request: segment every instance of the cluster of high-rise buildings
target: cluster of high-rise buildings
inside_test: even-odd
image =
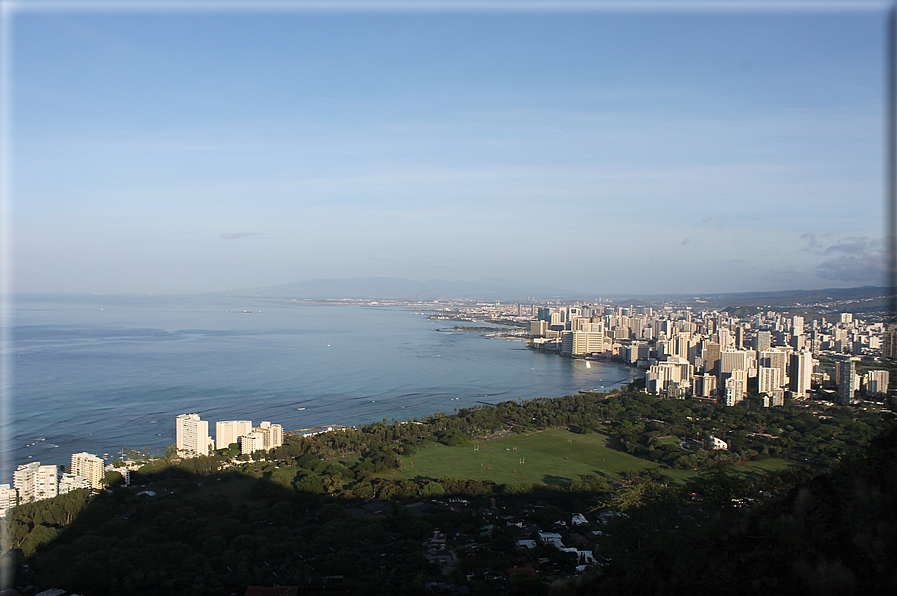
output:
[[[13,475],[14,481],[12,488],[9,484],[0,485],[0,516],[4,516],[6,511],[16,505],[51,498],[78,489],[102,489],[104,473],[104,461],[96,456],[85,452],[72,455],[69,473],[59,471],[61,467],[54,465],[42,465],[38,462],[32,462],[18,466]]]
[[[283,426],[265,421],[254,427],[250,421],[230,421],[216,422],[214,442],[209,435],[209,422],[201,420],[198,414],[180,414],[176,420],[176,447],[180,457],[191,457],[210,454],[213,449],[226,449],[232,444],[237,444],[242,454],[249,454],[261,450],[270,450],[283,444]]]
[[[13,485],[0,484],[0,517],[4,517],[8,510],[17,505],[50,498],[78,489],[102,489],[105,467],[103,459],[85,452],[72,455],[69,472],[63,472],[58,465],[41,465],[39,461],[19,465],[13,475]],[[244,455],[261,450],[269,450],[283,444],[283,428],[279,425],[265,421],[254,427],[250,421],[228,421],[216,423],[216,441],[211,440],[208,431],[208,422],[201,420],[198,414],[185,414],[177,417],[176,438],[178,454],[183,458],[209,454],[214,448],[225,449],[236,442]]]
[[[646,391],[678,398],[690,397],[734,405],[744,400],[749,384],[756,386],[765,406],[783,405],[785,396],[807,398],[813,384],[831,391],[834,401],[844,404],[853,402],[860,389],[870,396],[887,395],[889,373],[885,370],[874,370],[861,377],[856,374],[855,365],[860,356],[882,355],[882,338],[890,340],[881,323],[867,324],[844,312],[836,323],[815,319],[808,323],[800,315],[788,316],[771,311],[740,318],[716,311],[696,312],[689,307],[679,308],[626,307],[584,304],[571,306],[533,307],[529,326],[534,348],[576,357],[594,356],[613,358],[646,368]],[[833,372],[821,370],[813,354],[827,354],[838,362]]]

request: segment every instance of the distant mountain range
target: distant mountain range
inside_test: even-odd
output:
[[[673,302],[700,306],[706,309],[721,309],[731,306],[774,306],[779,307],[825,303],[863,301],[866,307],[881,307],[887,304],[885,288],[872,286],[850,288],[832,288],[813,290],[788,290],[782,291],[673,295],[640,295],[610,297],[614,302],[621,303],[633,302],[633,304],[648,301],[668,303]]]
[[[449,281],[438,279],[423,281],[387,277],[319,279],[266,287],[219,292],[226,295],[279,299],[324,300],[345,299],[390,300],[461,300],[519,302],[562,300],[595,301],[600,295],[546,286],[531,286],[496,278],[488,278],[472,281]],[[823,302],[865,300],[868,307],[885,306],[885,289],[880,287],[866,286],[853,288],[834,288],[815,290],[792,290],[784,291],[701,294],[601,295],[601,298],[620,304],[681,303],[707,308],[724,308],[728,306],[787,306]]]

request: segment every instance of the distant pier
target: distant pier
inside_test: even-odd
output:
[[[321,426],[298,430],[288,431],[284,434],[303,436],[310,436],[326,432],[338,430],[344,430],[351,427],[349,427],[342,425],[328,425],[324,426]]]

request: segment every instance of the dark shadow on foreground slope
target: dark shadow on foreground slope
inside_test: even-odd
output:
[[[426,584],[435,582],[436,588],[463,583],[488,587],[488,593],[540,593],[548,590],[549,577],[573,575],[577,557],[545,545],[521,554],[515,540],[527,536],[518,526],[491,527],[499,506],[510,505],[507,511],[518,511],[540,503],[537,515],[544,524],[570,519],[569,510],[585,511],[579,495],[549,488],[517,494],[465,494],[466,482],[445,480],[446,486],[459,492],[434,499],[386,500],[341,498],[299,491],[310,478],[299,470],[293,487],[230,470],[201,477],[173,467],[162,473],[139,479],[144,486],[118,487],[91,500],[74,521],[26,557],[22,548],[7,555],[16,559],[15,586],[27,594],[54,587],[83,595],[244,594],[248,586],[298,586],[303,593],[402,594],[433,594]],[[544,577],[509,580],[505,569],[541,569]],[[38,527],[51,520],[37,513],[29,520]],[[447,534],[451,555],[440,556],[445,540]]]
[[[651,511],[636,513],[626,524],[627,545],[601,575],[567,584],[570,594],[685,594],[708,593],[745,594],[770,593],[855,594],[897,594],[897,507],[897,426],[885,434],[871,442],[863,452],[841,462],[834,470],[795,487],[787,496],[760,507],[723,509],[711,525],[672,533],[658,533]]]

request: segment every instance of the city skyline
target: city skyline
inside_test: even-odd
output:
[[[422,2],[398,9],[375,3],[370,8],[237,11],[32,11],[18,9],[13,21],[12,66],[12,281],[19,292],[194,293],[279,285],[313,279],[392,277],[416,280],[501,278],[512,282],[607,294],[771,291],[881,285],[884,178],[884,32],[887,3],[835,4],[835,10],[815,10],[812,3],[790,10],[713,9],[611,9],[607,3],[585,3],[586,9],[548,8],[421,10]]]

